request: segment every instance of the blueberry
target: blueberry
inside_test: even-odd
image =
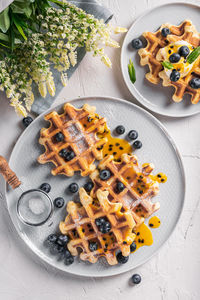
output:
[[[105,170],[101,170],[99,175],[101,180],[106,181],[104,180],[108,180],[111,176],[111,172],[109,170],[103,169]]]
[[[64,261],[65,265],[71,265],[74,261],[74,257],[71,255],[67,257],[65,257]]]
[[[180,78],[180,73],[175,69],[173,69],[170,75],[170,80],[174,82],[178,81]]]
[[[63,206],[65,201],[64,200],[62,197],[57,197],[54,201],[54,206],[58,208],[64,207]]]
[[[70,161],[71,160],[75,157],[75,153],[72,151],[68,151],[65,156],[66,161]]]
[[[125,127],[122,125],[120,125],[116,127],[116,133],[120,135],[125,133]]]
[[[89,181],[91,182],[87,182],[84,186],[84,189],[87,190],[85,191],[89,193],[92,189],[94,186],[93,182]]]
[[[169,56],[169,60],[171,63],[175,63],[179,62],[181,58],[180,54],[176,53],[174,53]]]
[[[69,257],[72,256],[69,250],[67,249],[64,253],[65,257]]]
[[[194,89],[199,89],[200,87],[200,78],[192,78],[190,82],[189,83],[190,87],[192,87]]]
[[[123,264],[124,264],[128,262],[129,256],[126,256],[126,257],[122,255],[122,252],[119,252],[117,255],[117,259],[118,263]]]
[[[99,231],[103,233],[103,234],[108,233],[111,229],[111,224],[107,221],[105,222],[99,226]]]
[[[27,127],[30,125],[33,120],[33,118],[29,116],[28,116],[24,118],[23,119],[22,121],[24,126]]]
[[[99,218],[95,220],[95,222],[97,226],[101,226],[102,224],[106,222],[105,218]]]
[[[117,182],[116,189],[118,193],[122,192],[123,191],[125,187],[123,183],[121,182]]]
[[[68,188],[69,192],[74,193],[76,193],[78,191],[79,187],[77,183],[71,183]]]
[[[133,39],[131,43],[133,48],[135,49],[139,49],[143,47],[143,43],[142,42],[139,38],[134,38],[136,39]]]
[[[40,187],[41,190],[47,193],[49,193],[51,189],[51,188],[50,184],[46,183],[43,183]]]
[[[55,140],[58,142],[60,142],[64,140],[64,136],[63,133],[59,132],[55,135]]]
[[[168,36],[171,32],[169,28],[162,28],[161,33],[163,37],[167,37],[167,34]]]
[[[98,249],[98,245],[97,242],[89,242],[89,248],[91,252],[93,252],[97,250]]]
[[[134,284],[139,284],[141,281],[141,276],[138,274],[134,274],[131,279]]]
[[[71,160],[75,157],[75,153],[72,151],[70,151],[64,148],[65,149],[62,149],[59,153],[59,155],[65,159],[66,161],[70,161]]]
[[[58,244],[54,244],[50,249],[51,254],[55,255],[56,254],[62,253],[64,251],[64,247],[63,246]]]
[[[131,130],[128,134],[129,139],[134,140],[138,138],[138,132],[135,130]]]
[[[66,235],[62,235],[62,234],[58,236],[57,243],[58,244],[62,246],[64,246],[68,243],[69,239],[70,238]]]
[[[65,158],[65,157],[67,153],[67,149],[63,148],[65,149],[62,149],[59,153],[60,156],[64,158]]]
[[[131,242],[133,243],[130,245],[130,251],[133,252],[135,251],[137,247],[135,242]]]
[[[55,243],[56,242],[58,237],[57,236],[56,234],[50,234],[47,238],[47,242],[51,244]]]
[[[133,145],[135,149],[140,149],[142,146],[142,142],[138,140],[134,142]]]
[[[186,46],[181,46],[179,50],[179,55],[185,58],[187,57],[190,52],[189,48]]]

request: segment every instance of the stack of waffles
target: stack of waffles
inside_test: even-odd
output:
[[[171,86],[175,88],[175,91],[172,98],[175,102],[180,102],[183,98],[185,94],[191,95],[191,102],[194,104],[198,103],[200,99],[200,89],[192,88],[190,84],[189,84],[193,78],[200,78],[200,60],[197,59],[191,71],[187,75],[182,77],[177,81],[171,81],[169,77],[163,69],[162,62],[159,52],[162,48],[164,48],[168,45],[181,41],[183,44],[190,45],[194,48],[200,47],[200,34],[190,20],[186,20],[178,26],[173,25],[168,23],[164,24],[160,27],[158,31],[154,32],[144,32],[143,35],[147,42],[147,46],[139,50],[140,60],[140,64],[143,66],[148,65],[150,71],[146,75],[147,80],[154,84],[158,84],[162,78],[163,86]],[[166,36],[162,35],[162,28],[168,28],[170,33]]]
[[[63,174],[67,176],[72,176],[74,172],[79,170],[82,176],[89,175],[93,183],[93,189],[88,193],[81,187],[79,191],[80,202],[69,201],[67,205],[67,215],[64,221],[60,223],[59,227],[62,234],[69,236],[70,240],[68,244],[68,248],[72,255],[76,256],[80,254],[80,259],[95,263],[101,257],[105,257],[107,261],[111,266],[117,264],[117,254],[120,253],[125,257],[129,256],[131,249],[131,245],[135,239],[135,230],[146,218],[159,209],[160,203],[152,203],[152,197],[156,195],[159,191],[158,182],[153,180],[151,174],[154,168],[153,164],[146,164],[140,167],[136,155],[122,154],[121,159],[116,161],[112,154],[102,158],[102,146],[106,143],[106,139],[102,138],[100,139],[97,134],[103,132],[106,127],[105,119],[95,115],[95,108],[85,104],[82,109],[77,109],[69,104],[65,104],[64,109],[64,113],[60,115],[56,112],[51,112],[44,118],[50,122],[50,127],[41,130],[40,142],[45,148],[45,153],[40,156],[38,160],[40,163],[53,162],[56,167],[52,170],[52,175]],[[60,150],[67,149],[75,154],[69,161],[60,156]],[[64,139],[56,143],[55,135],[59,132],[63,133]],[[110,174],[109,178],[105,180],[100,174],[102,170],[106,170]],[[115,188],[118,182],[122,183],[124,188],[120,192]],[[102,159],[96,168],[94,163],[95,159],[99,160]],[[87,119],[87,126],[84,124]]]

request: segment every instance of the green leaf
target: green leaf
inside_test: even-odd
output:
[[[132,83],[134,84],[136,80],[136,76],[135,69],[133,63],[133,62],[130,58],[129,62],[128,67],[129,76]]]
[[[190,64],[194,62],[198,57],[200,54],[200,46],[196,48],[190,53],[190,54],[187,58],[187,62]]]
[[[6,33],[10,26],[9,10],[9,7],[7,7],[4,11],[0,13],[0,28],[4,34],[5,33]]]
[[[13,14],[13,21],[20,34],[21,34],[25,41],[26,39],[27,41],[27,38],[25,34],[24,33],[23,29],[17,20],[14,16]]]
[[[170,69],[174,69],[174,67],[171,63],[167,61],[163,61],[162,64],[164,68]]]
[[[0,40],[2,40],[8,42],[9,42],[9,38],[8,35],[4,34],[5,33],[0,33]]]
[[[13,12],[13,13],[24,14],[29,18],[30,17],[32,13],[32,9],[31,8],[30,3],[20,3],[19,1],[15,1],[15,2],[10,5],[12,6],[10,6]]]
[[[8,48],[10,48],[10,47],[2,43],[0,43],[1,46]]]

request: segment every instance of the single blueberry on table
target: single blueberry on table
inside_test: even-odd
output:
[[[141,281],[141,276],[138,274],[134,274],[131,279],[134,284],[139,284]]]
[[[50,184],[46,183],[43,183],[40,187],[41,190],[47,193],[49,193],[51,189],[51,188]]]
[[[33,122],[33,118],[29,116],[28,116],[24,118],[23,119],[22,121],[24,126],[27,127]]]

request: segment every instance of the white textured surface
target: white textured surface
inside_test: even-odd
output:
[[[200,237],[199,233],[200,223],[200,196],[199,185],[200,163],[200,129],[199,125],[200,115],[193,117],[179,120],[162,117],[158,117],[165,125],[176,142],[183,156],[186,171],[187,183],[186,203],[182,217],[174,234],[157,255],[147,263],[138,269],[116,277],[104,279],[80,278],[67,276],[46,268],[38,263],[34,256],[30,255],[14,232],[5,207],[5,201],[0,194],[0,232],[1,239],[0,254],[0,300],[34,300],[38,299],[45,300],[70,300],[87,299],[96,300],[127,299],[146,300],[153,299],[158,300],[162,299],[166,300],[200,300],[199,278],[200,274]],[[110,49],[109,53],[115,63],[111,71],[107,69],[98,61],[87,56],[70,81],[69,86],[65,88],[57,99],[56,104],[60,103],[63,99],[68,99],[88,95],[106,95],[124,98],[135,102],[125,86],[120,69],[120,51]],[[0,135],[1,139],[0,152],[8,158],[15,142],[23,130],[19,119],[13,112],[12,108],[7,105],[7,101],[1,94],[0,119]],[[114,23],[129,27],[134,19],[146,9],[164,2],[156,0],[101,0],[115,12]],[[142,274],[142,282],[139,286],[133,287],[129,285],[129,279],[134,272]],[[0,191],[3,192],[3,180],[0,178]],[[123,38],[118,36],[121,42]]]
[[[4,9],[12,2],[14,1],[12,0],[0,0],[0,12]]]

